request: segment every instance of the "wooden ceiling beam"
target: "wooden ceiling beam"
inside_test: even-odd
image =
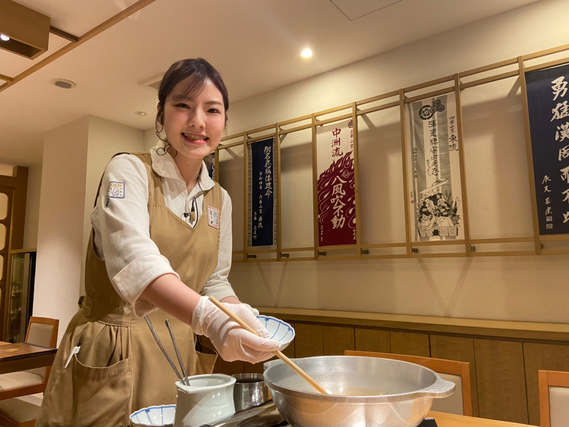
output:
[[[71,42],[57,51],[36,63],[0,87],[0,92],[5,90],[69,52],[106,30],[112,27],[152,3],[157,0],[140,0],[97,26],[78,38],[78,42]]]

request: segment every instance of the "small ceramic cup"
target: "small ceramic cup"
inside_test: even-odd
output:
[[[229,417],[235,414],[235,409],[233,397],[233,391],[236,380],[234,377],[223,374],[207,374],[203,375],[188,376],[189,386],[183,384],[179,381],[175,382],[178,392],[174,427],[197,427],[207,424],[213,424],[221,420]]]
[[[235,409],[237,412],[261,405],[270,400],[270,395],[268,387],[264,383],[263,375],[259,373],[242,373],[232,375],[237,379],[234,388],[234,395]]]

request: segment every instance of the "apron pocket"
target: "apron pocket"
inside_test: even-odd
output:
[[[125,426],[129,424],[131,394],[132,388],[132,357],[122,360],[108,367],[90,367],[81,363],[74,354],[71,365],[64,371],[64,375],[72,375],[73,407],[74,426],[109,426]]]

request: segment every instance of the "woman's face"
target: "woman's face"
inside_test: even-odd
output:
[[[175,159],[182,160],[177,156],[182,156],[187,159],[201,160],[217,148],[221,140],[225,125],[225,114],[222,94],[211,81],[207,80],[200,92],[189,97],[184,92],[188,84],[187,79],[177,84],[172,91],[166,98],[163,117],[164,123],[164,129],[167,140],[178,153]]]

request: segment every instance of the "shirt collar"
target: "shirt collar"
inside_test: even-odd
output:
[[[177,180],[185,183],[185,182],[172,156],[167,152],[162,155],[162,150],[157,152],[158,149],[163,149],[165,145],[161,140],[150,151],[152,162],[152,169],[160,176],[164,178]],[[215,182],[210,178],[207,167],[204,161],[202,161],[201,173],[199,179],[200,186],[204,190],[208,190],[214,187]]]

